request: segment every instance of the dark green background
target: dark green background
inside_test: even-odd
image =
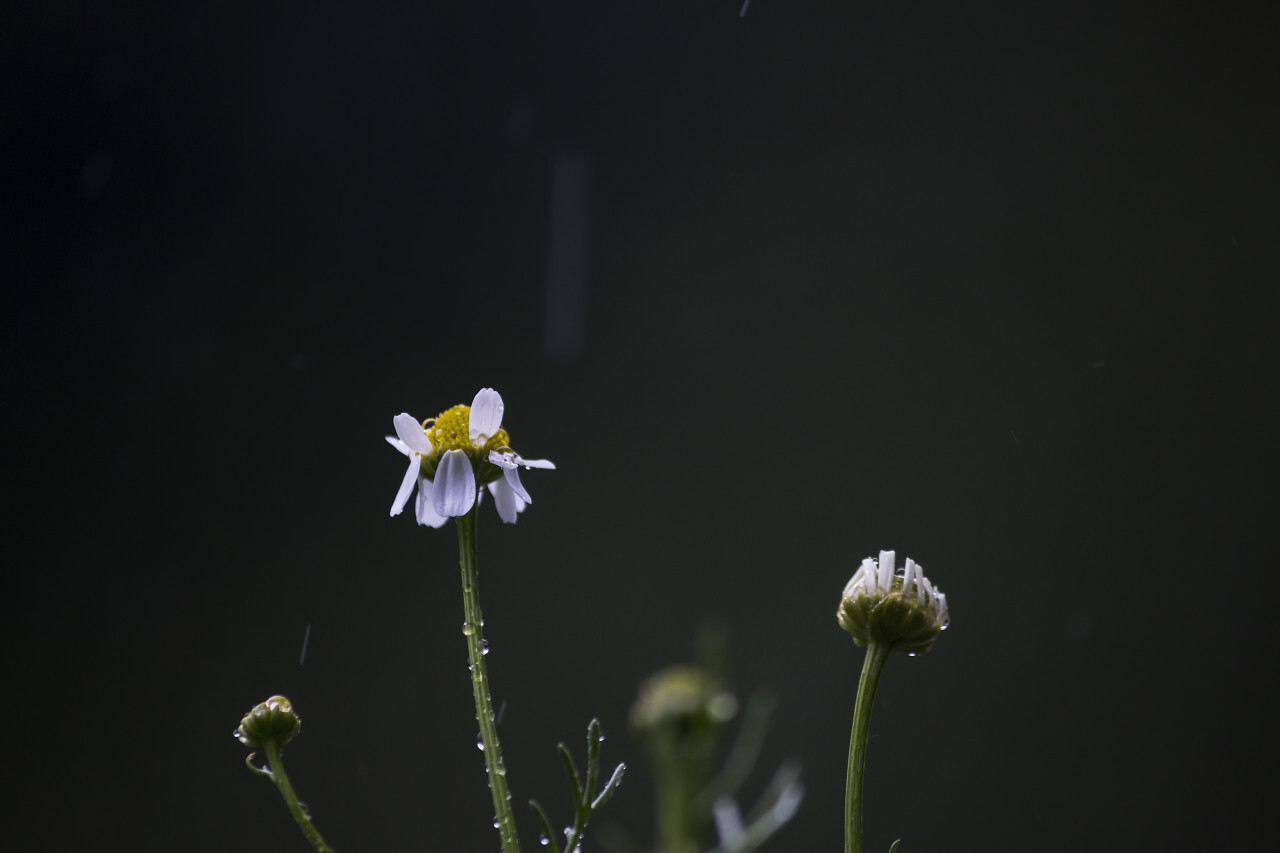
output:
[[[771,850],[838,850],[848,729],[860,656],[833,618],[840,590],[862,557],[887,547],[918,560],[951,600],[954,624],[928,657],[890,662],[871,728],[867,848],[925,850],[1244,849],[1271,824],[1273,765],[1274,469],[1267,467],[1276,408],[1271,292],[1277,284],[1277,25],[1237,4],[825,2],[705,0],[444,3],[28,4],[3,32],[2,197],[6,616],[8,830],[46,850],[305,851],[272,786],[248,773],[231,731],[251,704],[284,691],[306,721],[287,757],[296,786],[337,850],[496,850],[467,681],[454,535],[386,516],[404,468],[382,439],[398,411],[426,417],[491,385],[503,393],[516,448],[560,466],[524,477],[537,503],[511,528],[486,507],[478,532],[490,658],[513,789],[568,817],[554,746],[602,718],[607,758],[633,767],[600,824],[650,840],[651,779],[625,721],[640,678],[691,655],[696,626],[714,616],[729,629],[737,688],[773,687],[782,701],[766,760],[800,759],[809,796]],[[579,346],[556,352],[546,338],[549,163],[575,150],[591,161],[588,273]]]

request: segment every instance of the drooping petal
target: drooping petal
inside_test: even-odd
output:
[[[427,454],[432,453],[432,445],[430,440],[426,435],[420,423],[410,415],[406,413],[402,413],[393,418],[393,423],[397,434],[408,448],[418,453]]]
[[[516,463],[521,466],[527,468],[550,469],[555,469],[555,464],[548,460],[542,459],[525,459],[517,455],[515,458]]]
[[[501,396],[491,388],[484,388],[477,393],[471,405],[469,415],[469,438],[473,444],[481,444],[496,433],[501,425],[504,410],[504,406]]]
[[[518,511],[516,504],[517,497],[504,478],[489,484],[488,488],[494,498],[497,511],[501,519],[506,523],[516,523]]]
[[[879,567],[877,579],[878,584],[886,593],[890,590],[894,572],[895,551],[880,551],[879,556]]]
[[[532,499],[520,480],[518,470],[514,469],[504,470],[504,481],[516,495],[520,497],[525,503],[532,503]]]
[[[518,467],[517,462],[518,457],[514,453],[506,452],[490,451],[487,459],[493,464],[505,470],[512,470]]]
[[[475,504],[476,498],[476,484],[470,460],[462,450],[450,450],[443,455],[435,474],[432,493],[433,506],[438,515],[446,517],[460,517],[470,511]]]
[[[394,436],[385,436],[384,438],[392,447],[396,449],[404,455],[409,455],[411,452],[406,444],[398,438]]]
[[[395,516],[401,513],[413,489],[421,468],[421,462],[420,457],[410,454],[409,463],[403,478],[394,502],[390,511],[390,516]]]
[[[447,522],[447,518],[439,515],[435,511],[432,499],[433,485],[432,481],[419,474],[418,483],[418,491],[415,510],[418,524],[438,528]]]

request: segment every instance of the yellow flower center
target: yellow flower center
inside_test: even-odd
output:
[[[452,450],[462,450],[470,454],[476,451],[488,451],[508,447],[510,439],[508,433],[504,429],[499,429],[481,445],[473,445],[469,433],[469,406],[457,405],[443,412],[432,421],[428,421],[424,428],[437,453]]]

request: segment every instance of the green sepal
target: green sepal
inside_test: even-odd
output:
[[[914,594],[903,595],[898,589],[886,594],[870,595],[862,592],[843,598],[837,614],[840,625],[851,635],[858,646],[865,647],[870,640],[886,645],[894,652],[918,654],[930,651],[942,628],[935,620],[935,614],[929,606],[920,604]]]

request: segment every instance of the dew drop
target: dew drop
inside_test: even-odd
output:
[[[476,744],[477,748],[482,751],[484,750],[485,746],[483,739],[482,733],[477,733]]]
[[[549,845],[550,840],[547,836],[543,835],[539,838],[540,845],[545,846]]]
[[[493,827],[496,829],[500,827],[500,820],[496,815],[493,820]]]
[[[464,622],[462,629],[463,634],[470,637],[476,633],[476,625],[469,622]]]
[[[490,652],[489,642],[486,640],[482,639],[480,644],[482,655],[486,655]]]

